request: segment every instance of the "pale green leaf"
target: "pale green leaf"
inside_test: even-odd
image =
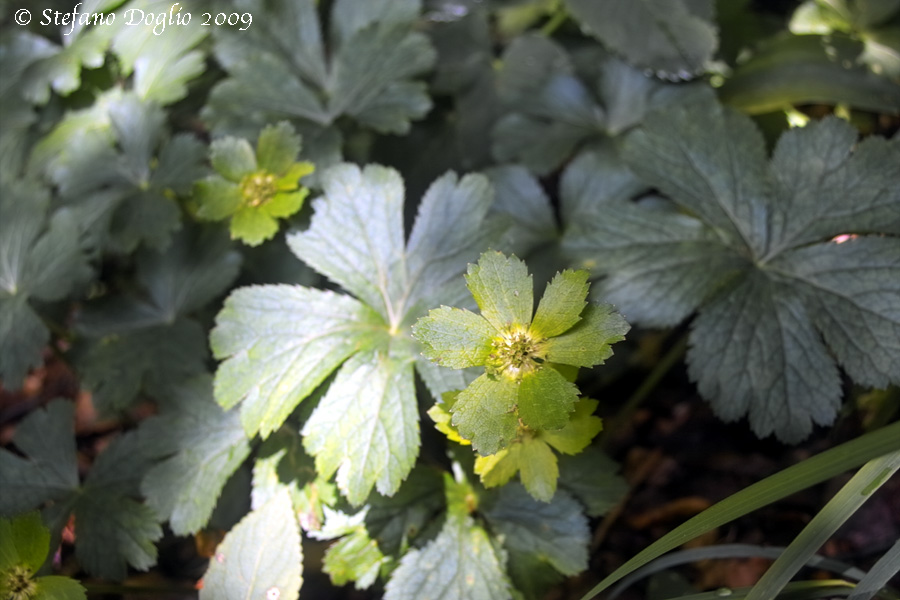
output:
[[[564,575],[575,575],[588,568],[588,546],[590,535],[587,521],[576,501],[564,491],[558,491],[549,503],[535,500],[519,485],[514,483],[503,487],[491,497],[484,515],[491,526],[504,536],[504,547],[511,552],[529,553],[550,564]]]
[[[174,5],[166,0],[140,0],[128,3],[126,13],[119,13],[119,21],[103,28],[112,27],[118,30],[112,40],[112,49],[118,58],[124,75],[133,75],[133,88],[141,98],[154,101],[164,105],[175,102],[185,97],[188,92],[187,83],[205,71],[205,52],[197,48],[205,39],[212,28],[203,26],[203,19],[194,13],[189,23],[185,23],[187,15],[196,4]],[[143,14],[166,14],[165,22],[160,25],[155,20],[153,25],[129,26],[129,19],[123,19],[129,9],[136,18]]]
[[[274,237],[278,230],[278,224],[277,220],[255,207],[243,206],[236,211],[231,220],[229,229],[233,239],[238,239],[250,246],[256,246]]]
[[[64,45],[59,46],[43,38],[29,42],[34,45],[35,51],[28,65],[23,70],[18,81],[23,97],[35,104],[46,104],[51,96],[51,91],[64,97],[80,88],[82,67],[97,68],[104,64],[104,55],[109,44],[110,31],[104,27],[98,27],[88,30],[80,28],[76,33],[71,23],[60,28],[64,32],[69,31],[69,35],[64,37]],[[31,37],[31,34],[17,32],[17,35]]]
[[[434,600],[506,600],[512,595],[503,570],[505,559],[493,546],[486,532],[473,521],[471,517],[451,515],[437,537],[422,549],[409,552],[402,559],[399,566],[393,573],[385,589],[385,600],[420,600],[425,597]]]
[[[402,212],[404,193],[403,181],[396,171],[371,164],[362,170],[353,165],[345,164],[328,170],[323,176],[324,197],[313,201],[314,214],[310,228],[304,232],[290,235],[288,241],[291,248],[301,259],[355,295],[366,304],[376,309],[392,324],[398,323],[400,315],[395,314],[394,300],[401,297],[406,282]]]
[[[305,449],[316,456],[317,471],[325,478],[337,472],[336,482],[351,504],[358,505],[365,501],[374,485],[381,494],[392,495],[415,463],[419,448],[418,417],[411,358],[387,356],[380,352],[356,354],[347,361],[303,428]]]
[[[576,326],[559,336],[551,338],[545,342],[546,358],[551,362],[584,367],[588,367],[600,364],[612,355],[611,344],[622,340],[630,327],[611,305],[589,304],[582,314],[582,318]]]
[[[540,437],[559,452],[572,455],[582,452],[602,429],[602,422],[600,418],[592,415],[600,402],[587,398],[582,398],[575,404],[573,413],[565,427],[556,431],[541,431]]]
[[[248,436],[260,431],[264,437],[278,428],[301,400],[308,396],[333,370],[352,354],[376,342],[380,334],[381,320],[370,308],[347,296],[295,286],[270,286],[244,287],[232,293],[219,315],[210,339],[216,357],[227,360],[220,365],[215,381],[216,399],[227,410],[242,401],[241,419]]]
[[[451,171],[431,183],[422,200],[406,248],[406,259],[409,276],[408,287],[403,303],[403,309],[413,315],[439,304],[455,304],[466,295],[462,278],[467,263],[476,260],[480,251],[492,242],[493,228],[484,223],[494,195],[489,181],[481,175],[469,175],[459,178]]]
[[[540,301],[532,323],[530,329],[535,336],[546,338],[557,336],[574,326],[580,319],[580,315],[587,304],[586,299],[589,286],[587,280],[589,275],[588,271],[576,271],[566,270],[557,274],[548,285]]]
[[[532,497],[542,502],[550,502],[554,497],[556,491],[558,476],[558,466],[556,457],[547,444],[540,442],[527,443],[520,444],[519,457],[519,463],[520,477],[522,484]]]
[[[217,548],[204,577],[204,585],[200,592],[200,600],[244,600],[248,598],[265,598],[276,597],[282,600],[297,600],[302,582],[302,556],[300,532],[288,493],[284,491],[275,496],[260,508],[249,513],[226,536],[224,540]]]
[[[235,183],[240,183],[243,177],[257,170],[257,159],[252,147],[246,140],[232,137],[226,137],[212,142],[210,149],[210,160],[214,169],[226,179]]]
[[[428,316],[419,319],[412,329],[413,335],[422,344],[424,356],[440,366],[456,369],[484,365],[493,349],[491,341],[500,334],[486,319],[467,310],[444,306],[429,312]]]
[[[515,438],[518,419],[515,410],[517,399],[517,387],[516,382],[502,377],[496,378],[483,373],[465,389],[459,395],[451,410],[453,424],[464,438],[471,440],[473,448],[483,455],[494,454]]]
[[[692,13],[688,4],[679,0],[566,0],[566,6],[583,27],[609,47],[622,55],[630,62],[638,67],[651,69],[661,76],[669,78],[687,79],[704,70],[706,62],[710,60],[718,45],[716,29],[710,22]]]
[[[554,368],[546,366],[531,374],[527,374],[517,381],[517,406],[518,414],[523,423],[533,429],[547,430],[560,429],[569,422],[569,414],[573,409],[578,397],[578,388],[566,379]]]
[[[281,122],[275,125],[268,125],[261,131],[257,142],[256,159],[260,168],[272,173],[279,174],[287,172],[294,162],[301,151],[301,138],[287,122]]]
[[[355,582],[354,587],[360,590],[369,588],[375,582],[383,565],[387,560],[380,550],[376,541],[372,540],[364,527],[359,527],[350,534],[342,538],[327,549],[322,560],[322,570],[329,575],[333,584],[338,587],[350,582]]]
[[[485,252],[477,263],[470,265],[466,277],[468,287],[481,311],[481,315],[499,331],[507,331],[516,327],[526,328],[531,323],[533,308],[533,281],[524,262],[513,256],[507,258],[501,252]]]
[[[212,399],[212,377],[202,376],[175,388],[166,402],[171,408],[141,424],[140,431],[147,444],[158,447],[164,460],[150,469],[140,485],[148,504],[160,518],[168,520],[175,535],[194,533],[206,525],[221,491],[227,480],[249,454],[250,447],[236,412],[225,413]]]

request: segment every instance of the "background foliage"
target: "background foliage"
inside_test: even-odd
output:
[[[45,22],[45,12],[71,15],[74,1],[0,3],[0,378],[5,399],[29,398],[29,384],[54,360],[68,365],[90,406],[117,434],[87,452],[76,405],[65,397],[4,412],[0,473],[0,589],[24,598],[85,597],[77,577],[91,593],[165,561],[171,538],[192,535],[208,561],[199,597],[305,597],[304,568],[386,598],[534,598],[589,567],[597,518],[624,501],[628,487],[596,435],[613,435],[683,353],[691,383],[721,420],[745,422],[754,434],[794,445],[862,406],[877,426],[897,420],[900,350],[900,2],[892,0],[809,0],[789,3],[697,0],[196,0],[89,0],[77,12],[115,14],[113,23]],[[868,463],[843,494],[875,489],[897,469],[896,448],[883,436],[859,438],[842,470]],[[779,562],[750,597],[776,593],[794,574]],[[856,597],[870,598],[893,574],[877,564]],[[823,541],[808,533],[787,555],[807,559]],[[807,486],[836,475],[818,462],[795,481]],[[838,497],[822,513],[847,517],[860,507]],[[640,359],[654,343],[671,349],[648,366]],[[304,557],[311,540],[330,541],[324,556]],[[651,549],[634,559],[634,568],[662,552]]]

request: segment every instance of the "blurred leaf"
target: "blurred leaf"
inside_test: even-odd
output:
[[[266,598],[274,597],[283,600],[297,600],[302,582],[302,555],[300,531],[287,491],[282,491],[273,497],[263,506],[249,513],[226,536],[223,542],[218,546],[203,580],[204,585],[199,594],[200,600],[237,600],[251,597]]]

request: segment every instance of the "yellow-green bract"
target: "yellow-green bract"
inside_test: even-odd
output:
[[[514,256],[508,257],[498,252],[490,251],[483,254],[477,264],[470,266],[466,278],[469,289],[481,310],[480,316],[463,309],[443,307],[431,311],[414,326],[413,335],[422,343],[425,356],[436,363],[451,368],[485,366],[485,372],[460,393],[451,409],[453,424],[481,455],[494,454],[515,439],[520,425],[535,430],[559,430],[567,424],[578,396],[578,389],[555,368],[554,364],[590,367],[601,363],[612,354],[611,344],[624,338],[630,326],[610,305],[588,304],[585,300],[589,288],[587,272],[567,270],[557,274],[549,284],[535,312],[533,308],[533,283],[524,263]]]

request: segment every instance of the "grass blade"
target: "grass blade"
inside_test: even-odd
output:
[[[892,577],[900,571],[900,540],[898,540],[876,563],[869,572],[860,582],[854,591],[848,598],[848,600],[870,600],[883,588]]]
[[[746,600],[766,600],[776,597],[779,593],[804,565],[808,560],[834,533],[844,523],[870,498],[872,493],[876,490],[900,468],[900,452],[895,452],[870,461],[863,466],[819,512],[806,526],[754,586]]]
[[[714,505],[670,532],[633,557],[605,578],[581,599],[588,600],[637,569],[663,554],[704,533],[771,503],[851,469],[856,468],[877,457],[900,450],[900,421],[820,453],[746,488]]]

